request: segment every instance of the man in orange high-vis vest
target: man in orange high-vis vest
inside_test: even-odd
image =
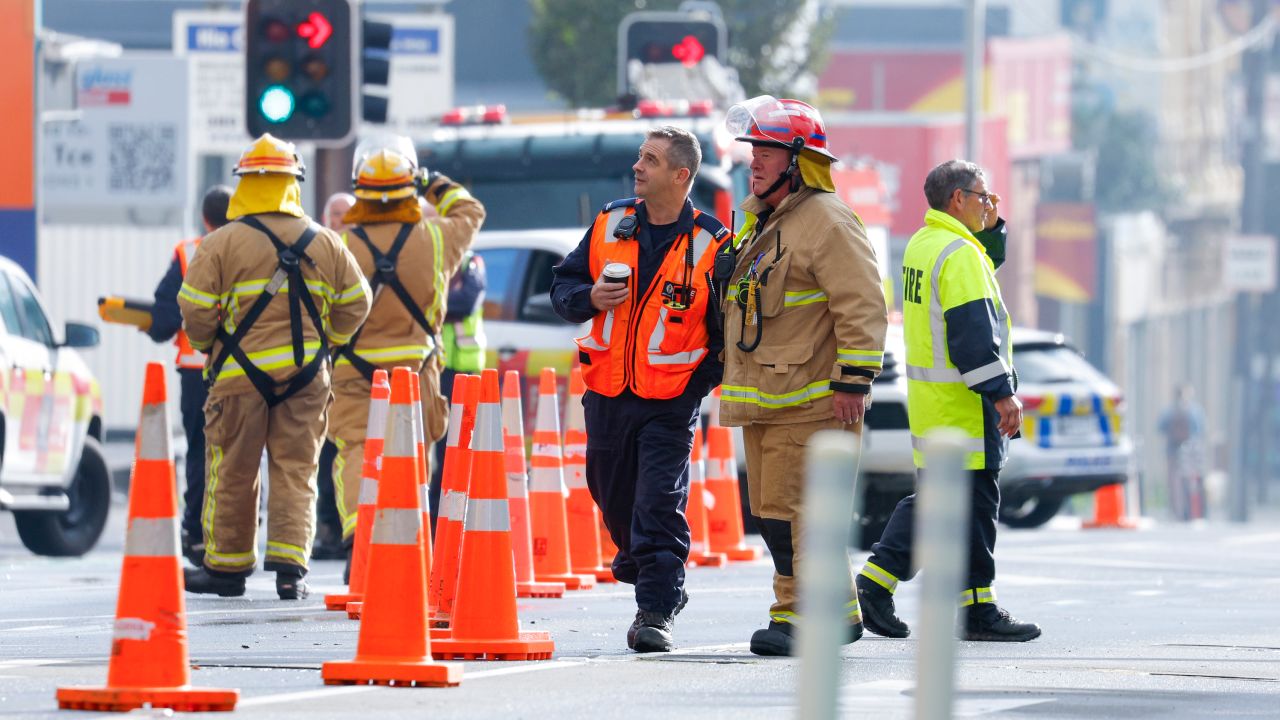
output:
[[[185,465],[186,480],[181,535],[183,555],[196,567],[202,566],[204,550],[200,520],[205,481],[204,405],[208,394],[202,375],[206,356],[192,347],[182,327],[182,318],[177,300],[188,267],[202,241],[202,236],[182,241],[175,248],[172,260],[166,273],[155,290],[151,324],[146,333],[156,342],[166,342],[172,339],[177,348],[175,363],[180,377],[181,393],[180,407],[187,446]],[[218,184],[207,191],[202,201],[202,217],[205,234],[225,225],[232,188]]]
[[[689,488],[689,457],[702,399],[721,379],[722,333],[709,280],[716,254],[730,233],[717,219],[694,208],[688,197],[702,157],[697,139],[686,130],[668,126],[649,130],[634,167],[636,198],[614,201],[604,207],[578,247],[556,268],[550,295],[557,314],[573,323],[592,322],[589,334],[576,340],[587,389],[583,402],[587,433],[586,480],[618,552],[611,566],[617,580],[635,585],[638,611],[627,635],[628,647],[638,652],[670,651],[673,646],[671,632],[674,619],[688,598],[683,587],[690,540],[689,526],[684,514]],[[622,283],[605,279],[626,276]]]

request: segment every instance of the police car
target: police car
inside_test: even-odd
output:
[[[1133,457],[1132,444],[1121,428],[1122,393],[1114,383],[1085,360],[1059,333],[1015,327],[1011,338],[1014,366],[1019,378],[1018,396],[1025,407],[1022,438],[1011,442],[1008,461],[1000,476],[1001,496],[999,520],[1010,527],[1029,528],[1041,526],[1055,516],[1069,496],[1128,481]],[[890,325],[887,339],[884,371],[873,387],[873,407],[868,412],[862,464],[865,488],[860,520],[864,550],[879,537],[896,502],[914,490],[914,475],[906,410],[906,380],[898,364],[906,357],[901,325]]]
[[[28,549],[45,556],[80,556],[95,546],[105,526],[111,501],[110,477],[102,448],[101,394],[98,383],[74,348],[89,348],[99,343],[96,328],[71,322],[56,336],[33,283],[18,265],[0,256],[0,509],[12,511],[19,537]]]

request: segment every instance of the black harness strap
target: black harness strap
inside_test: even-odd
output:
[[[234,358],[270,407],[274,407],[298,392],[311,382],[327,358],[323,321],[306,285],[300,268],[303,261],[314,267],[315,262],[304,252],[320,228],[312,222],[293,245],[286,245],[265,225],[254,216],[243,216],[238,221],[264,234],[277,251],[278,265],[275,272],[233,333],[229,335],[220,327],[218,333],[222,345],[220,353],[210,366],[207,383],[210,387],[214,384],[228,358]],[[279,292],[287,280],[290,288],[288,299],[290,310],[291,340],[294,364],[300,371],[287,381],[277,381],[254,364],[240,345],[248,331]],[[321,347],[311,361],[304,366],[305,348],[301,314],[304,307],[320,338]],[[286,385],[282,392],[276,393],[276,387],[282,384]]]
[[[370,239],[362,226],[353,226],[350,232],[363,242],[373,258],[375,270],[370,280],[371,289],[374,293],[383,285],[390,287],[412,318],[427,334],[432,343],[432,349],[428,359],[438,351],[436,335],[425,315],[399,279],[397,271],[398,258],[415,225],[404,222],[386,254],[382,253]],[[371,382],[377,366],[357,354],[355,349],[363,328],[362,324],[348,343],[337,349],[337,353],[348,360],[365,378]]]

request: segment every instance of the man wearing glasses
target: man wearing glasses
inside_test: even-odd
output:
[[[924,189],[929,205],[922,228],[908,241],[903,260],[903,317],[908,385],[908,409],[916,472],[927,473],[920,443],[941,426],[958,430],[967,438],[966,467],[972,478],[968,573],[961,599],[963,639],[978,641],[1030,641],[1042,633],[1038,625],[1019,622],[996,605],[994,551],[999,500],[998,474],[1006,459],[1009,439],[1017,435],[1023,421],[1009,343],[1011,323],[994,272],[1003,259],[1006,229],[996,210],[1000,197],[989,191],[982,168],[971,162],[952,160],[938,165],[927,176]],[[915,494],[900,501],[856,581],[866,629],[887,637],[907,637],[910,628],[896,617],[893,596],[899,582],[911,578]]]

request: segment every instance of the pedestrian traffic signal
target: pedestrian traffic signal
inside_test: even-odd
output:
[[[343,144],[354,134],[353,101],[356,84],[353,72],[354,45],[351,0],[246,0],[245,43],[246,92],[245,97],[246,126],[250,135],[257,136],[267,132],[289,141],[310,141],[322,144]]]
[[[620,27],[619,38],[625,62],[636,60],[646,64],[678,62],[691,68],[707,57],[722,59],[725,31],[723,23],[717,17],[671,12],[636,12],[627,16]]]

